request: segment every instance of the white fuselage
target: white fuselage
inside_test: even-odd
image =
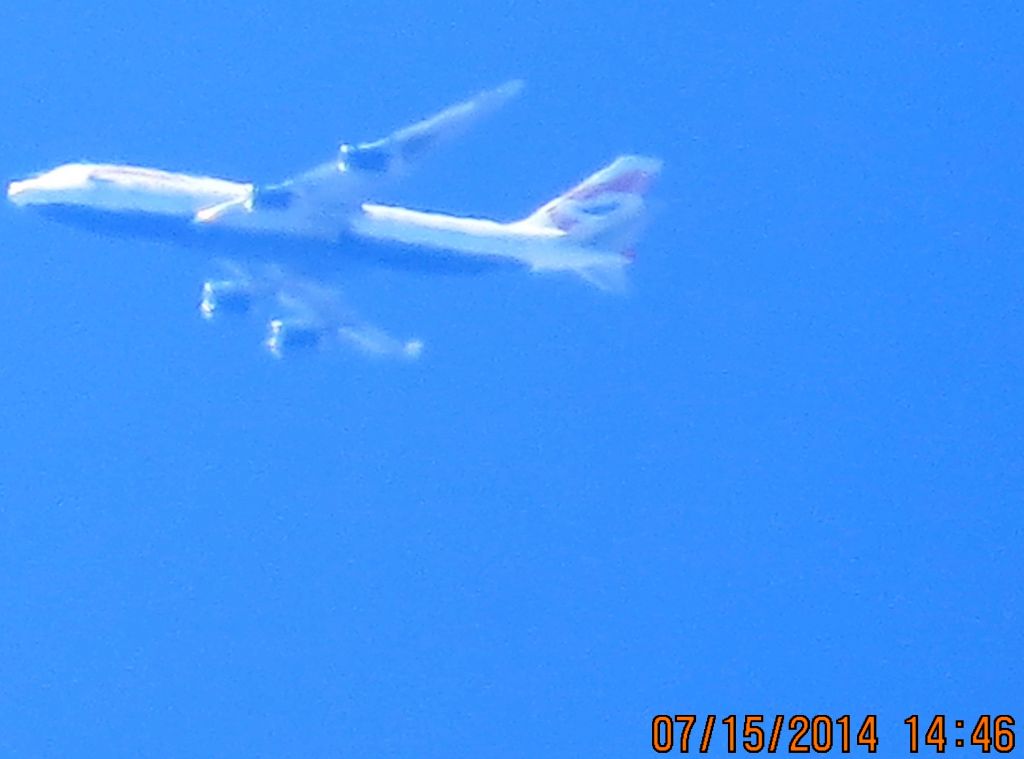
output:
[[[532,225],[524,221],[505,223],[484,219],[460,217],[373,204],[363,204],[360,212],[349,218],[351,232],[361,237],[471,256],[514,260],[536,271],[577,270],[593,267],[620,267],[628,263],[621,256],[592,249],[573,243],[566,233],[557,229]]]
[[[8,198],[16,205],[41,209],[47,208],[171,220],[199,230],[333,242],[352,236],[375,242],[422,249],[477,259],[513,261],[536,271],[618,270],[629,262],[620,255],[583,246],[559,229],[532,224],[527,220],[508,223],[423,212],[376,204],[350,205],[347,210],[325,207],[315,199],[301,196],[285,208],[263,208],[253,201],[257,191],[253,184],[130,166],[106,164],[68,164],[8,186]]]
[[[8,199],[15,205],[38,208],[48,206],[76,206],[101,212],[146,213],[166,216],[191,217],[204,208],[247,196],[252,192],[253,184],[126,165],[71,163],[24,180],[11,182],[8,187]]]

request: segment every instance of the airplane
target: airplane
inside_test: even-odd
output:
[[[197,248],[239,254],[250,263],[220,262],[225,276],[204,281],[199,309],[206,319],[221,313],[242,313],[270,304],[266,348],[278,358],[289,348],[344,343],[370,354],[418,358],[424,344],[419,339],[399,340],[357,318],[343,304],[331,280],[352,262],[367,261],[409,268],[479,269],[515,266],[538,272],[568,271],[603,289],[621,290],[644,219],[644,195],[662,167],[659,159],[623,155],[566,193],[547,203],[526,218],[508,223],[413,210],[377,202],[422,159],[516,96],[523,84],[512,80],[375,141],[341,145],[336,158],[278,184],[263,185],[127,165],[70,163],[8,185],[7,196],[12,203],[60,221],[108,233],[166,240]]]

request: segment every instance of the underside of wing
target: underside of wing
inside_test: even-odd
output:
[[[344,304],[339,289],[292,273],[276,266],[245,267],[231,262],[222,262],[222,275],[204,282],[199,308],[203,317],[209,320],[232,314],[255,314],[266,320],[267,330],[264,345],[271,354],[279,358],[292,351],[313,348],[322,350],[337,346],[347,346],[367,355],[408,359],[418,358],[423,346],[420,340],[399,340],[379,328],[365,322]]]

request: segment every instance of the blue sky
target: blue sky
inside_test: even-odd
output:
[[[260,327],[246,321],[211,328],[194,311],[208,263],[188,250],[86,235],[7,208],[0,212],[6,351],[0,374],[0,754],[15,756],[648,756],[655,713],[879,713],[883,755],[906,754],[905,715],[1011,713],[1022,719],[1022,280],[1022,13],[1011,6],[864,3],[842,9],[818,4],[390,3],[41,3],[4,10],[0,37],[0,172],[6,180],[83,157],[272,182],[322,160],[343,140],[370,139],[512,75],[528,81],[526,95],[410,181],[400,200],[414,206],[516,219],[622,151],[655,153],[667,162],[626,298],[610,297],[569,280],[503,274],[450,278],[386,271],[356,272],[347,292],[364,316],[428,341],[419,364],[380,363],[343,353],[274,362],[259,352]]]

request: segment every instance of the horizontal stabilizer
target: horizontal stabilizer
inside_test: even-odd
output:
[[[619,293],[626,291],[628,283],[626,272],[626,262],[622,265],[591,266],[574,269],[575,273],[587,282],[601,290],[608,292]]]

